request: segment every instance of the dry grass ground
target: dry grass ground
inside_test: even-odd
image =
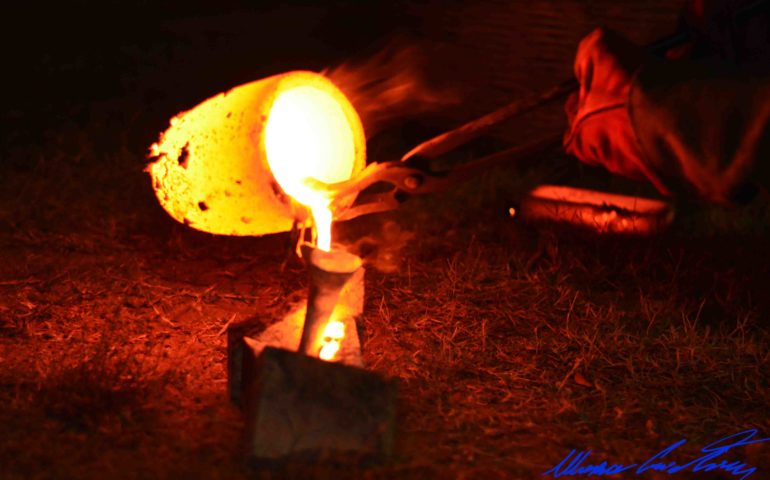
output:
[[[389,464],[360,469],[317,466],[248,467],[239,450],[241,419],[226,397],[225,334],[227,323],[251,317],[274,319],[305,294],[304,270],[293,260],[282,270],[288,237],[234,238],[207,236],[173,223],[157,206],[140,155],[127,148],[101,150],[93,140],[113,137],[100,123],[52,130],[46,143],[15,151],[3,170],[0,227],[0,474],[1,478],[283,478],[380,477],[535,478],[574,448],[589,448],[611,462],[638,462],[682,437],[690,441],[677,458],[684,460],[707,442],[749,427],[769,432],[770,343],[766,283],[770,275],[770,260],[762,253],[769,238],[766,199],[745,210],[708,209],[685,212],[669,233],[651,239],[605,238],[571,230],[529,226],[506,215],[507,208],[525,189],[559,168],[530,166],[505,170],[445,194],[411,200],[401,211],[340,226],[338,237],[364,251],[369,261],[364,332],[365,360],[370,369],[401,379],[397,454]],[[736,450],[734,457],[761,468],[757,478],[770,472],[768,446]],[[564,160],[543,156],[542,165],[558,165]]]

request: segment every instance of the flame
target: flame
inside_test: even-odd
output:
[[[335,358],[341,346],[342,341],[345,336],[345,324],[341,321],[333,318],[329,320],[324,329],[323,336],[323,344],[319,354],[319,358],[326,361],[333,361]]]
[[[326,251],[330,251],[332,215],[329,205],[332,200],[321,190],[313,187],[313,182],[334,183],[347,180],[353,175],[356,153],[355,135],[343,105],[329,92],[312,85],[302,85],[279,93],[272,105],[265,128],[265,145],[268,163],[274,177],[284,192],[311,210],[317,237],[317,248]]]

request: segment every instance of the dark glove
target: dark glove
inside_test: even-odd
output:
[[[632,81],[639,68],[654,60],[645,51],[611,31],[603,29],[596,29],[582,40],[578,48],[574,66],[575,74],[580,86],[579,92],[572,95],[567,102],[566,108],[569,124],[563,143],[566,152],[573,155],[586,164],[604,167],[612,173],[639,180],[651,181],[662,193],[669,193],[643,158],[628,113],[628,99]]]

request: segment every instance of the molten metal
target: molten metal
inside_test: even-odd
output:
[[[259,235],[289,230],[293,222],[306,220],[308,210],[312,213],[316,248],[305,247],[304,254],[309,263],[311,284],[299,352],[326,360],[360,363],[360,352],[350,352],[344,341],[347,331],[355,330],[355,319],[362,309],[363,275],[360,258],[341,251],[331,251],[332,201],[337,209],[341,200],[332,198],[333,190],[323,187],[349,180],[363,169],[365,162],[365,137],[360,118],[347,98],[330,80],[319,74],[298,71],[272,77],[240,86],[210,99],[172,119],[171,126],[152,147],[155,162],[148,166],[156,194],[162,205],[172,217],[199,230],[217,234],[240,235]],[[355,305],[337,305],[341,292],[352,277],[358,294],[349,294]],[[288,331],[282,323],[282,338],[289,338]]]
[[[152,147],[152,155],[157,160],[148,167],[156,194],[163,208],[176,220],[208,233],[232,235],[261,235],[289,230],[296,219],[305,220],[306,208],[297,208],[299,203],[312,210],[320,232],[329,232],[332,215],[325,210],[330,201],[307,186],[307,179],[318,182],[331,183],[347,180],[364,168],[365,160],[365,138],[360,118],[343,93],[326,77],[312,72],[296,71],[245,84],[211,98],[172,119],[170,127]],[[321,235],[319,239],[327,249],[331,240]]]

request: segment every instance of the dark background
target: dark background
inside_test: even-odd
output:
[[[172,1],[113,1],[28,2],[2,6],[5,83],[2,118],[5,144],[39,143],[45,126],[59,122],[110,122],[110,116],[133,109],[131,129],[133,147],[144,148],[170,116],[217,92],[251,80],[297,68],[317,70],[367,58],[397,41],[401,48],[412,45],[422,54],[419,67],[433,89],[452,89],[461,99],[433,118],[437,128],[446,128],[515,98],[559,82],[571,75],[571,63],[578,40],[595,26],[606,25],[619,30],[637,42],[646,43],[673,30],[680,5],[678,1],[631,2],[620,4],[609,0],[524,2],[484,1],[479,2],[351,1],[322,2]],[[534,116],[538,128],[559,129],[563,123],[560,108]],[[509,135],[518,127],[508,127]]]
[[[97,2],[78,1],[74,2],[29,2],[3,6],[4,25],[2,36],[5,70],[3,117],[6,142],[17,137],[17,143],[38,142],[41,130],[59,122],[75,122],[82,125],[100,115],[125,114],[128,109],[141,116],[140,125],[133,125],[143,143],[150,139],[149,131],[163,129],[169,116],[217,92],[254,79],[296,68],[319,70],[384,36],[390,28],[399,23],[395,10],[385,11],[384,4],[361,2],[340,2],[321,5],[311,2],[183,2],[115,1]],[[357,21],[365,16],[369,21]]]

